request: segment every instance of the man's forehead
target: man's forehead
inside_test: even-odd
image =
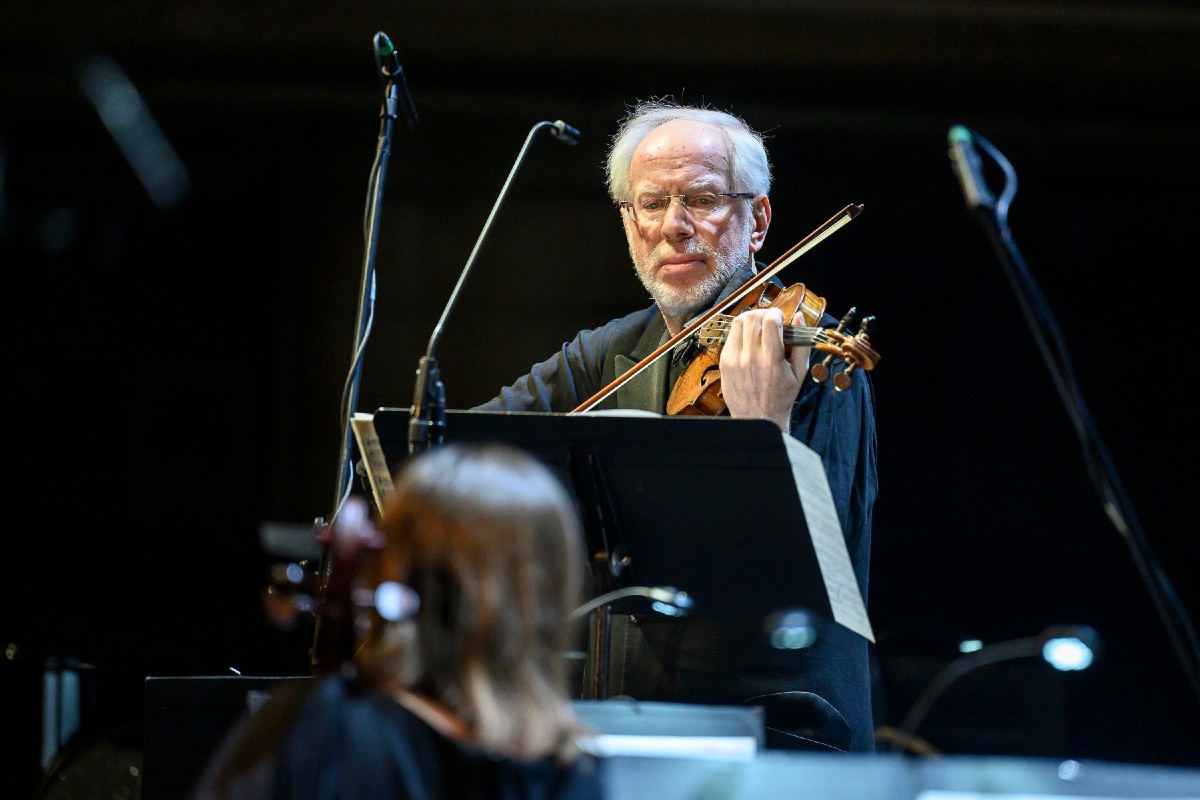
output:
[[[726,138],[720,128],[712,124],[685,119],[677,119],[665,123],[651,130],[644,138],[635,151],[634,157],[652,158],[690,153],[714,153],[727,154]]]
[[[667,180],[685,179],[703,183],[707,176],[721,179],[728,172],[729,158],[726,141],[718,127],[686,120],[676,120],[660,126],[648,134],[636,151],[631,164],[631,179],[635,185],[646,181],[657,184]]]

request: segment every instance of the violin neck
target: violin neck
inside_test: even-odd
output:
[[[820,341],[825,329],[818,327],[785,324],[783,328],[783,337],[785,346],[810,346]],[[702,326],[698,334],[702,344],[709,346],[716,344],[723,344],[726,340],[730,326],[734,317],[730,315],[717,315]]]
[[[818,327],[786,325],[783,328],[783,337],[785,346],[811,346],[817,342],[819,334],[823,329]]]

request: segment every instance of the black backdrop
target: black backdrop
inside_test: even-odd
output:
[[[1009,220],[1015,241],[1058,320],[1085,398],[1155,553],[1191,615],[1197,611],[1189,460],[1196,438],[1189,331],[1197,128],[1184,111],[1200,75],[1199,15],[1180,4],[943,3],[918,10],[902,3],[734,3],[581,4],[440,2],[388,7],[289,4],[287,12],[210,1],[102,12],[80,3],[55,12],[8,8],[0,35],[0,243],[7,282],[9,523],[2,636],[21,646],[6,672],[28,711],[27,751],[36,751],[42,659],[80,659],[98,679],[94,703],[131,710],[144,674],[266,674],[304,669],[306,637],[271,630],[257,609],[268,563],[257,536],[264,522],[304,525],[332,510],[340,434],[338,402],[349,365],[363,257],[366,184],[380,129],[371,37],[382,29],[396,42],[422,124],[395,130],[379,239],[377,314],[366,353],[359,410],[409,405],[415,366],[530,127],[564,118],[584,134],[577,148],[536,139],[446,327],[438,352],[450,407],[476,405],[576,332],[645,303],[603,184],[603,147],[626,103],[661,94],[735,110],[768,134],[777,175],[766,260],[772,260],[849,202],[864,203],[864,214],[782,274],[826,297],[834,314],[852,305],[874,316],[881,479],[869,608],[878,638],[881,720],[893,724],[961,637],[993,641],[1032,635],[1053,622],[1090,623],[1105,637],[1101,660],[1083,675],[1057,676],[1030,662],[992,667],[947,693],[922,733],[945,752],[1008,753],[1195,765],[1200,708],[1127,545],[1105,517],[1065,411],[982,225],[967,212],[945,151],[948,128],[966,123],[1003,151],[1020,179]],[[102,71],[94,56],[111,58],[143,100],[187,174],[177,203],[156,204],[119,144],[130,118],[103,119],[84,89]]]

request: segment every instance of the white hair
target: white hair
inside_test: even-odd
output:
[[[731,113],[710,108],[683,105],[668,99],[652,99],[640,102],[628,111],[611,140],[606,163],[606,173],[609,196],[617,203],[630,200],[632,196],[630,168],[634,152],[645,137],[658,126],[674,120],[685,119],[714,125],[721,129],[726,139],[730,160],[730,180],[732,190],[764,194],[769,193],[772,177],[770,163],[762,136],[739,117]]]

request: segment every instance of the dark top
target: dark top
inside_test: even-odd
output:
[[[836,623],[826,624],[815,644],[803,650],[777,650],[762,642],[759,629],[735,631],[697,621],[683,622],[651,618],[637,621],[639,639],[629,631],[616,631],[614,648],[625,661],[627,680],[614,682],[619,691],[639,699],[715,703],[753,702],[765,706],[768,746],[861,751],[875,750],[867,640]],[[877,492],[876,447],[874,403],[869,373],[859,370],[847,390],[834,391],[831,380],[820,384],[806,378],[791,412],[791,435],[820,455],[863,601],[867,603],[872,511]],[[656,305],[581,333],[550,358],[538,364],[478,410],[570,412],[602,390],[670,338]],[[598,409],[625,408],[664,413],[670,386],[686,364],[665,355],[594,407]],[[732,278],[721,294],[723,300],[753,277],[748,266]],[[838,321],[826,313],[819,324],[831,328]],[[819,361],[825,355],[814,347],[812,358]],[[834,373],[844,369],[844,363],[835,360]]]
[[[552,760],[526,761],[492,755],[444,736],[387,695],[335,675],[300,687],[286,686],[232,732],[210,762],[191,800],[496,800],[598,800],[602,797],[600,761],[585,755],[568,767],[558,767]],[[243,767],[249,763],[253,768],[222,788],[219,775],[223,769]]]

